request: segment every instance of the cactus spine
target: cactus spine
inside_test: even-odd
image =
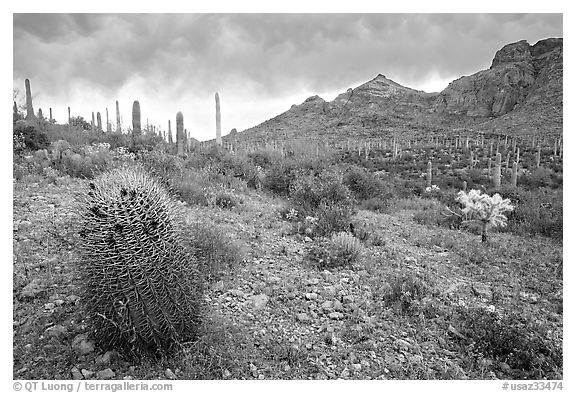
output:
[[[432,185],[432,165],[431,161],[428,161],[427,168],[426,181],[426,185],[427,187],[431,187]]]
[[[497,153],[496,155],[496,159],[494,173],[493,179],[496,190],[500,190],[501,188],[501,153]]]
[[[141,136],[141,119],[140,106],[139,101],[135,100],[133,104],[132,113],[132,134],[133,138]]]
[[[221,121],[220,102],[219,95],[216,91],[215,95],[216,115],[216,143],[219,147],[220,146],[222,145],[221,132]]]
[[[181,343],[189,341],[197,336],[202,288],[197,264],[184,240],[185,225],[178,205],[161,185],[140,168],[124,167],[104,174],[92,182],[81,206],[82,227],[80,248],[83,262],[77,267],[84,287],[83,297],[98,343],[103,347],[116,349],[135,357],[169,354],[178,349]]]
[[[517,162],[514,162],[512,166],[511,182],[512,186],[512,187],[516,187],[517,185],[518,165]]]
[[[25,79],[26,100],[26,105],[27,111],[26,120],[32,120],[36,118],[34,112],[32,102],[32,97],[30,83],[29,79]]]
[[[177,153],[180,157],[184,155],[184,133],[183,120],[183,116],[182,112],[179,111],[176,116],[176,135],[177,149]]]
[[[120,117],[119,104],[117,99],[115,103],[116,105],[116,130],[117,132],[121,132],[121,126]]]

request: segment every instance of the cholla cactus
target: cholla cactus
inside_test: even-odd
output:
[[[471,190],[467,193],[461,190],[455,200],[461,203],[464,207],[462,211],[469,221],[478,220],[482,225],[482,242],[487,242],[487,230],[488,226],[506,226],[507,218],[503,213],[515,209],[511,204],[509,199],[504,199],[498,194],[494,194],[491,198],[488,194],[483,194],[478,190]]]

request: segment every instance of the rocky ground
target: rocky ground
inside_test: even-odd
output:
[[[486,309],[505,316],[510,310],[521,310],[547,325],[551,339],[562,343],[562,275],[557,268],[562,259],[562,245],[546,238],[522,238],[508,234],[493,234],[485,255],[479,237],[474,234],[418,225],[411,218],[414,212],[405,206],[389,214],[360,211],[352,220],[365,236],[365,250],[360,260],[348,269],[319,270],[305,259],[306,249],[312,240],[296,233],[293,224],[282,219],[279,212],[286,202],[252,190],[242,196],[244,203],[231,210],[214,207],[188,206],[188,221],[207,223],[223,231],[243,249],[244,261],[211,285],[206,294],[206,315],[201,337],[197,342],[187,344],[179,356],[156,363],[130,361],[114,351],[103,351],[95,345],[83,315],[76,269],[81,266],[76,249],[78,233],[73,196],[85,186],[85,181],[59,177],[54,185],[42,182],[14,182],[14,290],[13,294],[14,364],[14,379],[346,379],[486,379],[523,377],[522,371],[488,356],[474,359],[466,351],[466,338],[453,313],[457,307]],[[393,277],[411,274],[426,287],[412,303],[387,302],[384,295],[394,283]],[[563,378],[560,369],[555,378]]]

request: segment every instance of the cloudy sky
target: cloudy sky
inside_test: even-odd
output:
[[[442,90],[452,80],[489,67],[495,52],[505,44],[525,39],[532,44],[541,39],[563,36],[562,14],[13,14],[13,85],[23,99],[25,77],[31,80],[35,111],[40,107],[46,115],[51,106],[57,122],[67,122],[67,106],[71,107],[72,113],[90,120],[92,111],[101,111],[104,120],[107,107],[113,119],[115,100],[119,101],[124,126],[131,126],[131,109],[133,100],[140,100],[143,124],[148,121],[166,130],[169,118],[174,124],[177,111],[183,111],[185,126],[196,139],[205,140],[214,138],[215,120],[214,92],[220,92],[223,135],[235,128],[241,131],[276,116],[315,93],[329,101],[349,87],[356,87],[381,73],[400,84],[429,92]]]

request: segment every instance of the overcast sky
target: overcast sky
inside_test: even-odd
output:
[[[73,117],[79,115],[89,120],[92,112],[100,111],[104,122],[106,107],[114,120],[115,100],[119,100],[124,127],[131,125],[131,108],[134,100],[140,101],[143,124],[150,122],[166,130],[168,119],[174,126],[176,113],[182,110],[185,126],[194,138],[201,140],[213,139],[215,131],[214,93],[219,92],[222,111],[222,129],[225,136],[233,127],[241,131],[276,116],[315,93],[329,101],[349,87],[355,87],[373,78],[379,73],[405,86],[430,92],[443,90],[451,80],[488,68],[496,51],[506,44],[525,39],[532,44],[541,39],[563,36],[562,14],[73,14],[15,14],[13,19],[14,55],[13,86],[24,96],[24,78],[30,78],[35,110],[41,108],[46,116],[51,106],[57,122],[67,122],[67,106],[71,107]]]

